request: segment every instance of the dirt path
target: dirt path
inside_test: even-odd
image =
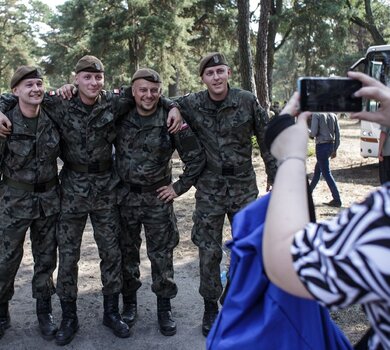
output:
[[[79,297],[78,304],[80,323],[80,329],[73,342],[62,348],[82,350],[119,349],[130,348],[134,350],[150,350],[154,349],[171,350],[200,350],[205,348],[205,339],[201,333],[201,321],[203,309],[202,300],[198,293],[199,276],[198,269],[197,251],[190,239],[192,223],[191,217],[194,205],[194,189],[190,191],[174,202],[181,236],[181,241],[175,252],[175,276],[179,289],[179,293],[172,303],[174,316],[177,322],[178,330],[174,337],[165,337],[159,333],[156,314],[156,299],[151,289],[150,265],[143,245],[141,266],[143,285],[139,293],[139,318],[131,333],[131,337],[127,339],[116,338],[109,330],[102,325],[102,302],[98,255],[89,223],[84,234],[79,274]],[[43,350],[57,348],[54,342],[44,341],[39,334],[35,313],[35,303],[31,297],[31,286],[32,268],[31,245],[27,238],[25,245],[25,254],[15,284],[15,294],[10,306],[12,326],[0,341],[0,349],[9,350]],[[378,185],[376,160],[361,158],[359,154],[359,129],[355,121],[341,120],[342,136],[340,150],[336,159],[330,163],[340,190],[344,208],[349,206],[352,202],[363,198]],[[366,319],[357,306],[341,312],[333,313],[334,318],[352,341],[357,340],[366,328]],[[331,199],[326,183],[321,180],[314,193],[318,219],[322,220],[337,214],[337,210],[320,204]],[[263,175],[263,165],[257,155],[255,163],[256,171],[259,175],[259,184],[260,194],[264,194],[265,186]],[[53,301],[55,320],[60,322],[60,311],[58,299],[54,296]],[[308,160],[307,168],[310,176],[314,168],[315,159],[313,157]],[[175,174],[180,171],[180,160],[174,160]],[[223,236],[227,241],[231,235],[227,225]]]

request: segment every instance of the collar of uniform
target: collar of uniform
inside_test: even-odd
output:
[[[12,125],[13,123],[12,133],[15,134],[35,135],[28,127],[27,128],[25,123],[24,123],[22,111],[21,112],[20,108],[18,103],[10,112],[12,116]]]
[[[140,119],[145,118],[145,122],[143,124],[141,119],[140,121],[142,126],[146,128],[153,127],[162,127],[166,125],[166,121],[168,113],[168,111],[165,111],[163,107],[159,105],[158,105],[157,109],[152,115],[148,116],[140,116],[137,111],[135,106],[133,111],[131,114],[133,117],[135,121],[139,118]]]
[[[82,101],[80,97],[79,92],[76,93],[76,94],[70,101],[73,107],[73,108],[84,111],[85,113],[86,109],[84,106],[85,105]],[[95,103],[92,105],[90,105],[94,107],[92,108],[95,109],[97,105],[101,106],[105,100],[102,98],[103,90],[99,95]]]
[[[219,109],[229,107],[236,107],[238,104],[238,94],[237,94],[240,90],[238,89],[230,88],[230,85],[228,83],[228,93],[226,97],[223,101]],[[205,102],[203,107],[206,109],[210,109],[214,110],[218,109],[214,103],[209,96],[208,90],[204,90],[203,92],[204,94],[204,98]]]

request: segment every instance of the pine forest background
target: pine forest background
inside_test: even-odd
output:
[[[96,55],[103,61],[106,71],[106,90],[129,84],[130,78],[137,68],[150,67],[160,72],[164,82],[164,95],[175,96],[203,89],[198,73],[198,62],[205,53],[216,51],[223,52],[231,65],[233,73],[231,84],[255,92],[263,106],[269,106],[270,100],[284,102],[296,87],[296,81],[299,76],[322,76],[337,75],[344,76],[351,65],[364,54],[368,47],[374,45],[388,44],[390,39],[390,0],[260,0],[256,11],[250,12],[249,0],[68,0],[54,11],[47,5],[37,0],[0,0],[0,92],[7,92],[10,79],[16,67],[22,64],[40,65],[45,72],[47,88],[55,88],[73,80],[72,72],[78,59],[86,54]]]

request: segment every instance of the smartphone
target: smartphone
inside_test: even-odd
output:
[[[362,98],[357,98],[352,95],[363,86],[360,81],[348,78],[340,77],[302,77],[298,79],[298,90],[300,94],[300,107],[301,111],[321,112],[357,112],[362,110],[363,104]]]

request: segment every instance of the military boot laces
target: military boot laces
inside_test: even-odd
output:
[[[58,329],[53,319],[52,312],[51,299],[45,300],[37,299],[36,304],[37,320],[38,318],[39,327],[43,338],[47,340],[52,340],[55,336]]]
[[[123,320],[129,327],[130,328],[134,325],[137,317],[137,299],[136,294],[134,294],[130,296],[123,296],[123,306],[122,315],[121,315]]]
[[[118,304],[119,300],[119,294],[115,294],[111,295],[104,295],[104,309],[103,324],[112,330],[115,336],[122,338],[126,338],[130,336],[130,331],[129,327],[123,320],[119,312]]]
[[[158,320],[160,331],[163,335],[167,336],[171,336],[175,334],[176,334],[176,324],[172,317],[170,300],[171,299],[167,298],[158,297],[157,300]]]
[[[218,311],[218,306],[217,302],[211,301],[205,299],[204,301],[205,309],[203,317],[202,326],[202,333],[206,338],[211,329],[216,318],[217,318],[219,310]]]
[[[62,313],[62,319],[60,327],[55,336],[56,344],[63,346],[71,342],[75,336],[76,333],[79,328],[77,313],[77,309],[76,302],[65,302],[61,301]]]
[[[1,303],[0,306],[0,338],[5,334],[5,330],[9,328],[10,326],[10,321],[9,306],[8,302],[6,303]]]

